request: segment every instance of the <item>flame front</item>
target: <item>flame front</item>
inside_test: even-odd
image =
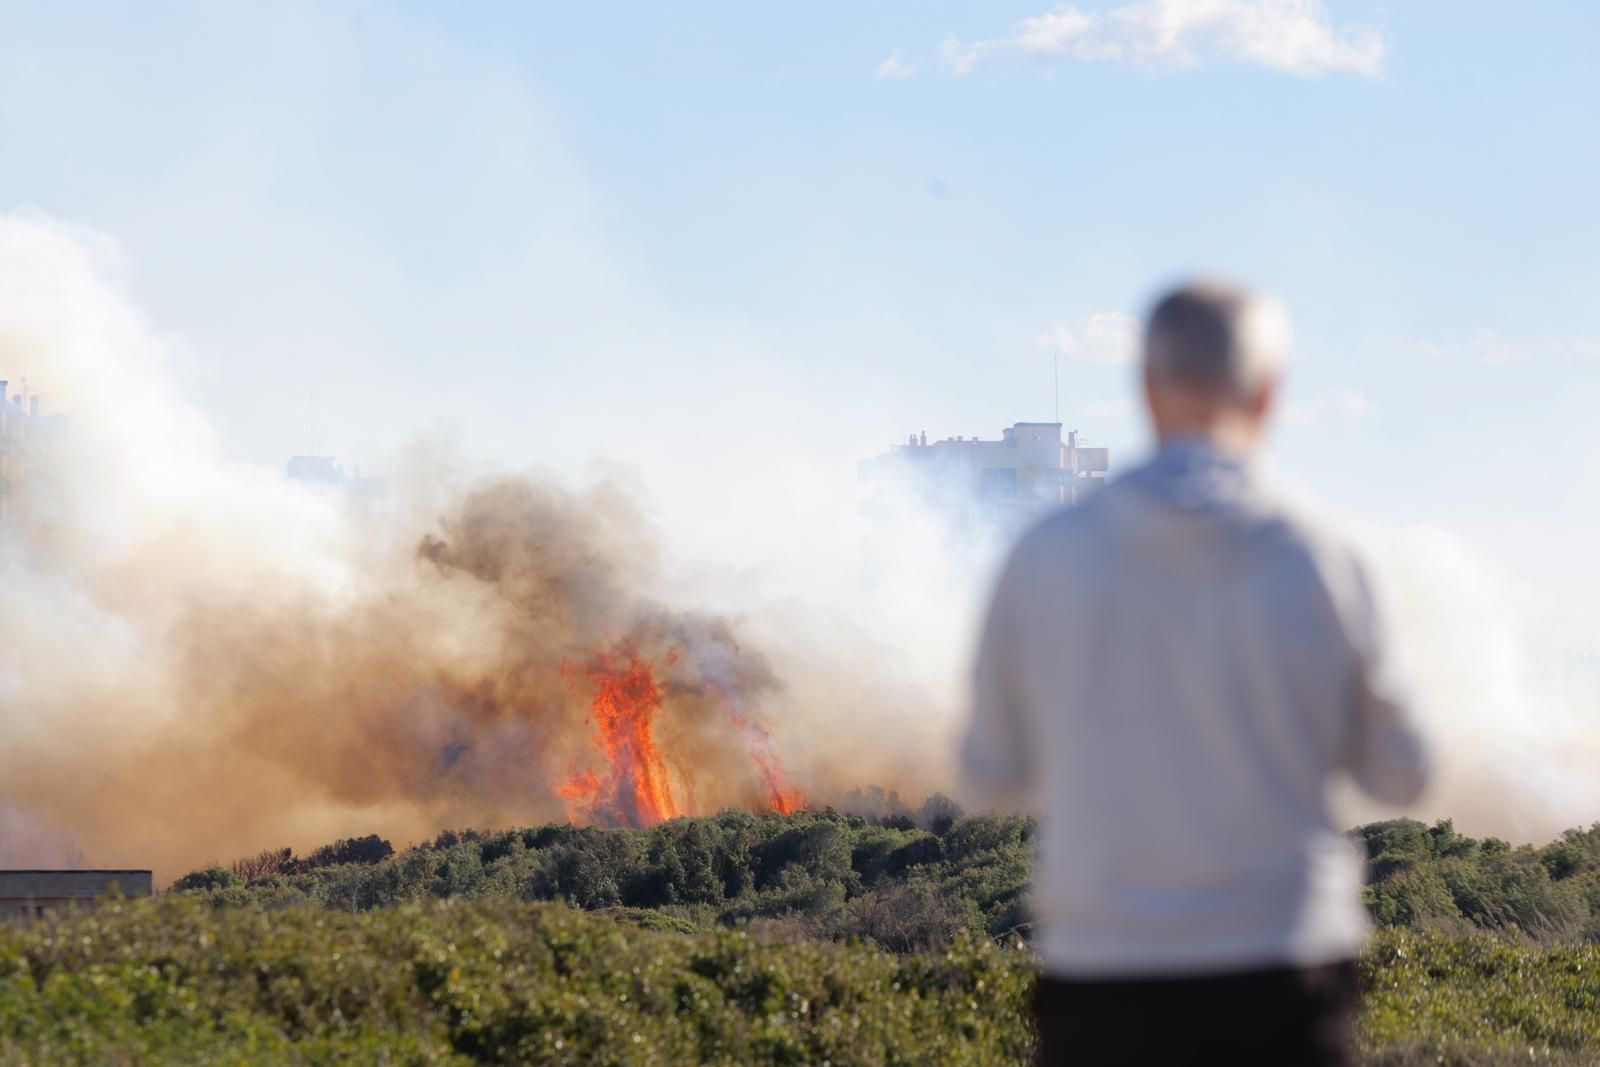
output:
[[[654,738],[653,726],[662,706],[662,692],[650,663],[625,644],[616,655],[601,652],[584,671],[596,687],[590,713],[597,730],[596,744],[608,763],[604,775],[587,772],[573,775],[557,792],[571,805],[573,816],[596,822],[647,827],[683,814],[673,795],[669,771]]]
[[[742,715],[735,713],[731,717],[736,727],[744,731],[749,739],[749,749],[751,758],[760,772],[767,792],[767,802],[770,810],[782,814],[790,814],[806,807],[806,799],[802,791],[795,787],[786,785],[782,765],[771,745],[770,733],[764,724],[748,722]]]
[[[689,813],[674,791],[672,771],[656,740],[654,728],[664,703],[664,692],[651,663],[632,644],[622,643],[611,652],[601,652],[581,671],[594,686],[589,718],[596,730],[593,747],[604,759],[603,769],[575,771],[555,791],[567,804],[569,817],[575,821],[645,827]],[[708,687],[727,703],[731,724],[744,738],[749,757],[760,775],[765,809],[788,815],[807,806],[805,795],[788,783],[766,726],[739,713],[728,691],[713,683]],[[562,670],[570,686],[578,685],[579,670],[568,663]],[[668,668],[680,662],[676,649],[665,655]]]

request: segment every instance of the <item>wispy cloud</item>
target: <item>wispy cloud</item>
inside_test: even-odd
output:
[[[1515,366],[1537,361],[1588,362],[1600,361],[1600,339],[1580,336],[1534,340],[1505,337],[1493,328],[1477,327],[1463,338],[1452,340],[1412,340],[1404,346],[1413,353],[1428,359],[1470,363],[1482,366]]]
[[[1365,419],[1377,413],[1377,405],[1364,390],[1354,387],[1338,387],[1329,392],[1329,402],[1341,413],[1350,419]]]
[[[1132,315],[1118,311],[1096,311],[1083,314],[1068,322],[1053,323],[1048,332],[1037,338],[1040,346],[1069,360],[1087,364],[1118,365],[1133,363],[1138,353],[1139,323]]]
[[[876,67],[876,76],[881,79],[896,80],[907,78],[914,72],[913,67],[901,59],[902,51],[897,48]]]
[[[981,43],[976,45],[962,45],[955,37],[949,36],[943,42],[941,48],[941,59],[946,70],[958,76],[968,74],[976,65],[979,58],[980,50],[988,46]]]
[[[1008,37],[965,44],[948,37],[941,48],[945,70],[959,77],[992,58],[1011,56],[1046,62],[1117,62],[1149,67],[1193,67],[1209,61],[1222,60],[1263,67],[1307,78],[1336,72],[1376,77],[1381,72],[1386,46],[1381,34],[1371,29],[1334,27],[1320,0],[1142,0],[1098,13],[1062,3],[1046,13],[1022,19]]]
[[[1324,387],[1308,394],[1302,394],[1290,389],[1282,416],[1288,425],[1301,429],[1307,429],[1323,425],[1364,423],[1379,417],[1381,413],[1379,406],[1365,390],[1350,386]]]

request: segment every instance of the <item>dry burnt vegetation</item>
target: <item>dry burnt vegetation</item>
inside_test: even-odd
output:
[[[874,820],[828,812],[674,820],[646,830],[549,826],[495,833],[457,832],[397,853],[376,837],[340,842],[300,859],[282,849],[235,866],[194,871],[158,902],[116,902],[94,913],[0,933],[0,1058],[10,1062],[378,1062],[1023,1064],[1028,1056],[1027,996],[1033,977],[1025,903],[1033,822],[1017,816],[939,817],[925,830],[904,817]],[[1356,829],[1371,853],[1368,904],[1382,929],[1363,963],[1365,1056],[1371,1064],[1591,1063],[1600,1044],[1600,829],[1573,831],[1539,849],[1465,837],[1449,825],[1396,821]]]

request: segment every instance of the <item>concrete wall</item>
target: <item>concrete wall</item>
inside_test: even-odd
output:
[[[150,896],[153,888],[152,872],[148,870],[0,870],[0,919],[25,919],[35,917],[45,911],[70,906],[83,906],[106,894],[115,886],[126,896]]]

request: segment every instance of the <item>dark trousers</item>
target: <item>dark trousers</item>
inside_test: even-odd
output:
[[[1309,968],[1283,968],[1200,977],[1093,980],[1041,977],[1034,998],[1040,1038],[1039,1067],[1211,1067],[1349,1067],[1354,1061],[1349,1047],[1357,992],[1357,971],[1353,961]]]

